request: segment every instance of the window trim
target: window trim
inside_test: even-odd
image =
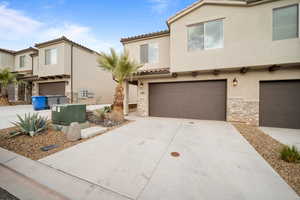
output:
[[[19,66],[20,68],[24,68],[25,66],[25,61],[26,55],[23,55],[19,56]],[[24,60],[21,62],[21,61],[23,58]],[[22,64],[21,65],[21,63],[22,63]]]
[[[187,42],[187,43],[186,47],[188,52],[201,51],[207,50],[220,49],[224,48],[224,37],[225,39],[224,35],[225,31],[224,33],[224,21],[225,17],[220,18],[214,19],[204,21],[191,24],[186,25]],[[220,19],[222,22],[222,31],[223,29],[222,40],[223,44],[222,47],[214,48],[205,48],[205,24],[211,22],[215,21],[219,21]],[[203,24],[203,30],[204,36],[203,45],[203,49],[199,49],[189,50],[188,45],[189,39],[189,35],[188,28],[199,25],[202,24]]]
[[[139,59],[140,64],[145,64],[143,65],[148,64],[158,64],[159,62],[159,57],[160,59],[159,53],[159,51],[160,53],[159,48],[160,50],[159,45],[160,47],[159,42],[150,42],[148,43],[144,43],[139,45],[139,52],[140,56],[139,57],[140,61]],[[149,59],[149,51],[150,53],[149,49],[151,48],[149,48],[151,44],[157,44],[157,52],[158,50],[157,55],[157,60],[154,62],[150,62]],[[147,45],[148,49],[147,62],[143,63],[141,60],[141,48],[143,45]]]
[[[57,57],[58,59],[57,54],[58,51],[56,47],[53,48],[48,48],[44,50],[44,54],[45,60],[44,58],[45,63],[44,61],[45,66],[53,65],[57,64]],[[47,59],[46,52],[49,51],[51,52],[51,50],[56,50],[56,63],[52,64],[54,63],[51,63],[51,58],[50,58],[49,62],[50,60],[50,63],[47,64]],[[50,57],[51,57],[51,54],[50,52]]]
[[[300,5],[299,7],[300,4],[296,3],[292,4],[279,7],[273,8],[272,11],[272,22],[271,26],[272,24],[271,30],[272,28],[272,41],[278,41],[291,39],[300,38],[300,28],[299,21],[300,23],[299,14],[299,9]],[[273,34],[274,20],[274,12],[275,10],[279,10],[284,8],[293,7],[293,6],[297,6],[297,21],[298,19],[297,28],[297,37],[293,38],[279,39],[275,40],[273,36],[274,32]]]

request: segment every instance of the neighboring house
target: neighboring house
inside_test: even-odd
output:
[[[246,122],[255,125],[294,128],[300,128],[300,50],[299,27],[299,0],[262,1],[258,0],[253,1],[221,0],[217,1],[203,0],[195,3],[166,20],[169,30],[121,39],[121,41],[131,57],[145,66],[127,82],[138,85],[138,112],[143,116],[172,117]]]
[[[64,37],[37,44],[35,44],[35,48],[30,48],[19,51],[15,51],[0,49],[0,68],[8,67],[13,71],[19,74],[17,78],[27,84],[16,87],[9,87],[9,96],[10,100],[30,102],[32,95],[63,95],[67,96],[70,102],[77,103],[77,102],[90,104],[101,103],[112,103],[113,99],[115,83],[112,78],[111,73],[104,71],[98,66],[97,61],[98,53],[86,47],[72,41]]]

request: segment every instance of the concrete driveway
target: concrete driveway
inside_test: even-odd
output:
[[[129,199],[154,200],[190,200],[213,199],[231,200],[236,199],[242,200],[246,199],[281,200],[299,199],[297,195],[237,131],[231,124],[224,122],[189,120],[157,118],[143,118],[90,140],[45,158],[39,161],[64,172],[98,185],[108,190],[113,191]],[[171,156],[170,152],[177,152],[181,155],[177,157]]]
[[[47,116],[49,120],[50,118],[51,120],[51,112],[50,110],[34,111],[32,105],[18,105],[14,106],[4,106],[0,107],[0,129],[8,128],[14,126],[10,123],[17,120],[17,114],[23,116],[28,113],[38,113],[42,116]],[[105,106],[107,106],[107,104],[102,104],[100,105],[89,105],[87,106],[87,110],[92,110],[99,109]]]

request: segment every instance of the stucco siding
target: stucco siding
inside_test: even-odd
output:
[[[200,7],[171,24],[170,29],[170,49],[171,71],[176,72],[185,71],[239,67],[248,66],[256,66],[289,63],[300,63],[300,38],[272,41],[272,9],[293,4],[299,4],[299,0],[285,0],[283,1],[277,1],[249,7],[213,5],[205,5]],[[223,19],[224,39],[224,47],[218,49],[187,51],[187,26],[216,19]]]
[[[10,54],[4,52],[0,52],[0,69],[9,68],[12,70],[13,70],[14,66],[14,56]]]
[[[14,71],[25,71],[32,70],[32,57],[29,55],[33,53],[33,51],[28,51],[28,52],[20,54],[15,55],[15,56],[14,60],[15,59],[14,63],[15,63],[14,67]],[[20,58],[21,56],[25,56],[25,63],[24,67],[20,67]]]
[[[227,121],[242,121],[257,125],[259,121],[259,81],[276,80],[283,80],[300,79],[300,66],[297,67],[284,69],[273,72],[269,72],[267,69],[257,70],[251,70],[245,74],[242,74],[238,72],[223,72],[218,75],[213,75],[212,73],[202,74],[195,77],[188,75],[180,75],[176,78],[165,78],[139,79],[138,96],[138,111],[141,116],[149,116],[149,83],[160,82],[194,81],[201,80],[227,80]],[[238,82],[238,86],[233,86],[233,81],[235,77]]]
[[[79,102],[98,103],[107,103],[109,104],[113,102],[114,89],[116,85],[112,78],[111,73],[105,71],[98,67],[97,59],[98,55],[94,53],[91,53],[80,48],[74,46],[73,49],[73,89],[74,97],[77,98],[80,90],[85,89],[95,94],[95,98],[91,99],[78,99]]]
[[[66,54],[66,45],[69,45],[65,43],[58,43],[60,44],[55,44],[45,47],[39,49],[39,59],[38,61],[39,65],[38,76],[43,77],[43,76],[60,75],[65,74],[69,75],[71,74],[67,73],[69,71],[66,71],[67,67],[71,67],[65,65],[66,63],[66,59],[68,59],[67,55]],[[45,51],[46,49],[50,49],[52,48],[56,48],[57,50],[57,64],[47,65],[45,65]]]
[[[151,64],[148,63],[144,65],[142,69],[161,68],[171,67],[170,66],[170,53],[169,55],[170,49],[170,37],[168,36],[163,36],[163,37],[148,39],[143,40],[139,41],[135,41],[127,43],[125,43],[124,47],[129,53],[130,58],[134,60],[135,62],[140,63],[140,46],[144,44],[158,43],[159,54],[158,57],[159,61],[157,63]]]

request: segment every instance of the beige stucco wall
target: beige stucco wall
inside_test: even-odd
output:
[[[39,74],[38,73],[39,67],[39,57],[40,56],[37,55],[33,56],[33,72],[31,72],[35,75]]]
[[[14,62],[15,63],[14,66],[14,71],[23,71],[32,70],[32,57],[29,55],[35,52],[33,51],[29,51],[15,55]],[[20,58],[21,56],[25,56],[25,65],[24,67],[20,67]]]
[[[8,53],[0,51],[0,69],[6,68],[10,68],[12,71],[14,67],[14,55],[12,55]]]
[[[161,68],[171,67],[170,66],[170,53],[169,55],[170,47],[170,37],[168,36],[164,36],[162,37],[149,39],[138,41],[131,42],[127,43],[124,44],[124,49],[128,51],[129,53],[130,58],[134,60],[138,63],[140,63],[140,46],[144,44],[156,43],[158,44],[159,54],[159,61],[156,63],[152,64],[148,63],[144,65],[142,69]]]
[[[69,51],[69,44],[65,43],[58,43],[60,44],[55,44],[45,47],[39,49],[39,56],[38,63],[39,63],[38,67],[37,74],[34,74],[41,77],[45,76],[58,75],[67,74],[65,75],[70,75],[70,59],[71,59]],[[57,51],[57,64],[49,65],[45,65],[45,50],[47,49],[51,49],[56,47]]]
[[[272,41],[272,9],[275,8],[293,4],[299,4],[300,0],[282,0],[249,7],[212,5],[205,5],[195,10],[174,22],[170,26],[171,35],[170,39],[171,47],[170,53],[171,65],[171,70],[175,72],[178,71],[186,71],[204,69],[230,68],[235,67],[268,65],[286,63],[300,63],[300,38]],[[198,50],[190,52],[187,51],[187,26],[193,24],[212,20],[223,19],[224,31],[224,48],[207,50]]]
[[[105,71],[98,67],[97,59],[98,55],[94,53],[91,53],[78,47],[74,46],[73,51],[73,60],[74,58],[73,67],[73,84],[74,100],[78,96],[78,92],[82,89],[86,89],[90,92],[95,93],[95,98],[90,100],[86,99],[87,100],[82,99],[81,102],[94,103],[108,103],[108,104],[113,102],[114,89],[116,85],[112,78],[111,73]]]
[[[202,74],[195,77],[188,75],[180,76],[180,75],[176,78],[163,78],[141,79],[139,80],[138,93],[138,111],[141,116],[149,116],[149,83],[160,82],[194,81],[201,80],[218,80],[220,79],[227,80],[227,121],[245,121],[258,126],[259,115],[258,117],[259,109],[259,81],[276,80],[281,80],[300,79],[300,66],[298,67],[289,68],[271,72],[265,69],[263,70],[251,70],[245,74],[242,74],[238,72],[223,72],[218,75],[213,75],[212,73]],[[232,82],[235,77],[238,81],[238,86],[233,86]],[[141,86],[141,82],[143,83]]]

